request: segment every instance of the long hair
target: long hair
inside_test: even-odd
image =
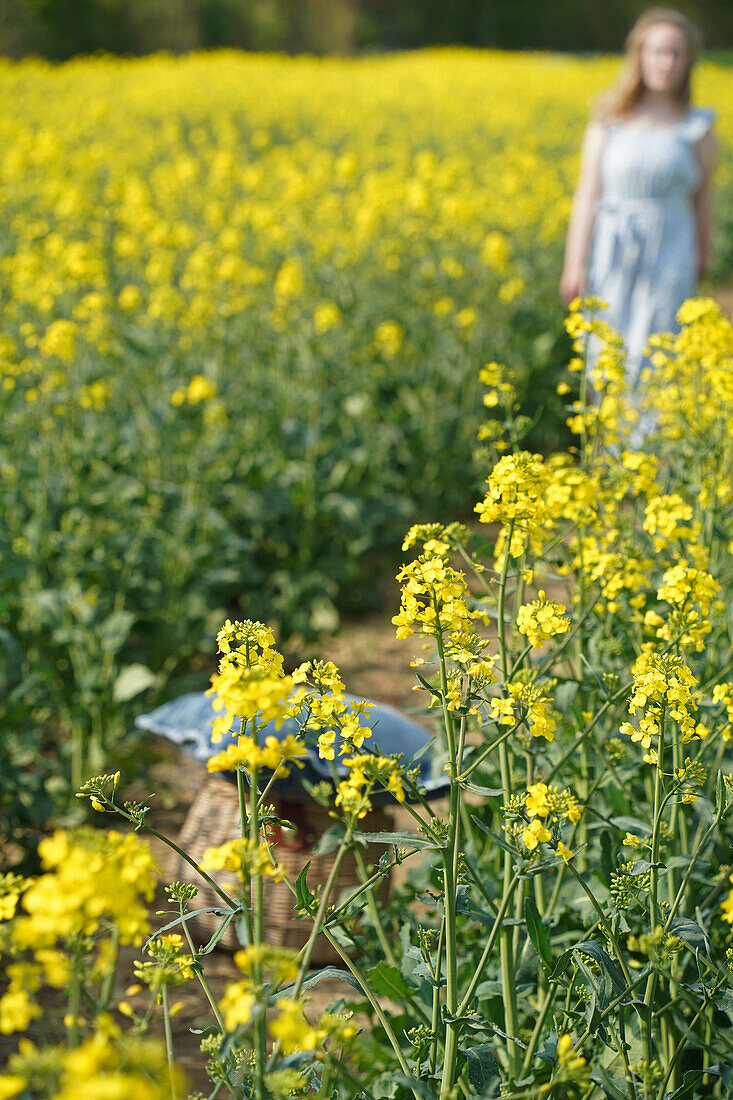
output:
[[[644,83],[641,71],[641,51],[644,38],[649,28],[659,23],[671,23],[683,32],[687,46],[687,66],[685,74],[673,96],[683,108],[689,106],[691,93],[690,81],[691,71],[701,48],[701,37],[699,31],[687,17],[674,9],[658,7],[646,10],[638,19],[627,36],[625,43],[626,62],[617,83],[596,99],[594,111],[595,117],[605,120],[617,119],[627,114],[640,99],[644,90]]]

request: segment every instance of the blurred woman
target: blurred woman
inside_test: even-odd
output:
[[[580,177],[574,197],[559,292],[566,308],[576,295],[594,294],[609,304],[600,316],[621,334],[625,341],[628,396],[638,406],[640,371],[649,363],[643,351],[651,332],[679,332],[676,313],[683,300],[695,294],[698,280],[705,274],[708,260],[711,219],[711,186],[717,147],[712,127],[716,111],[691,105],[691,75],[700,44],[698,32],[686,17],[671,8],[653,8],[641,15],[626,39],[626,63],[618,82],[599,99],[583,140]],[[598,342],[589,348],[589,363],[594,362]]]

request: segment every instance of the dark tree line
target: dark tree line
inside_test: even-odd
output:
[[[224,46],[248,49],[348,53],[363,50],[415,48],[422,45],[455,44],[513,49],[544,49],[586,51],[617,51],[637,13],[652,5],[638,0],[566,0],[554,4],[544,0],[299,0],[0,0],[0,54],[18,57],[32,53],[55,59],[101,50],[125,54],[142,54],[161,49],[176,51]],[[680,0],[672,4],[690,16],[701,28],[707,48],[733,47],[733,2],[729,0]]]

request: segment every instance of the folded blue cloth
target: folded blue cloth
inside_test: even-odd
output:
[[[231,730],[216,744],[211,743],[212,720],[220,714],[213,707],[214,696],[200,691],[179,697],[134,720],[138,728],[163,736],[180,747],[186,754],[203,764],[238,739],[242,721],[236,718]],[[374,727],[373,735],[364,742],[364,750],[389,755],[403,753],[403,765],[408,768],[417,767],[419,771],[419,782],[427,798],[445,793],[449,786],[449,779],[445,774],[435,775],[428,746],[432,739],[424,729],[389,705],[370,702],[369,725]],[[310,797],[302,784],[303,778],[311,783],[334,782],[327,763],[319,758],[316,748],[309,748],[301,769],[293,765],[289,776],[276,781],[273,788],[273,796],[292,801],[306,801]],[[298,735],[299,727],[296,718],[285,719],[279,731],[272,722],[262,727],[257,737],[261,744],[270,734],[281,741],[289,734]],[[340,736],[335,730],[335,769],[340,778],[346,776],[348,770],[339,758]],[[375,793],[371,801],[394,801],[391,795]],[[361,697],[345,694],[346,702],[362,702]]]

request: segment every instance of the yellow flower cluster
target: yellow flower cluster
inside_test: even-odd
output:
[[[341,740],[340,755],[362,747],[365,739],[372,735],[372,728],[362,723],[362,719],[369,720],[370,708],[367,700],[345,702],[345,686],[334,662],[314,660],[300,665],[293,673],[293,679],[300,687],[300,699],[302,706],[299,719],[303,727],[313,731],[320,731],[317,743],[320,759],[331,761],[335,759],[336,730]]]
[[[7,921],[14,916],[19,898],[24,889],[30,884],[30,880],[25,879],[20,875],[10,872],[0,874],[0,921]]]
[[[508,444],[499,437],[506,428],[506,423],[511,416],[515,415],[520,406],[517,396],[516,378],[506,366],[493,362],[484,365],[479,374],[479,381],[488,388],[482,399],[484,406],[488,409],[502,408],[504,415],[504,425],[496,420],[488,420],[480,426],[477,435],[479,441],[492,442],[495,450],[501,452],[507,449]]]
[[[532,819],[522,832],[521,837],[524,846],[532,852],[539,844],[551,841],[553,835],[547,825],[565,819],[574,823],[580,820],[583,810],[569,790],[547,785],[541,782],[528,787],[523,799],[526,815]],[[574,853],[559,839],[555,847],[556,853],[567,863]]]
[[[416,524],[410,527],[402,543],[402,551],[409,549],[421,542],[423,556],[430,557],[437,556],[446,557],[452,550],[468,541],[469,537],[469,530],[462,524],[456,522],[446,525],[439,523]]]
[[[525,798],[525,807],[528,817],[548,817],[553,822],[564,818],[574,823],[580,820],[583,810],[569,790],[539,782],[527,787]]]
[[[194,375],[186,387],[178,387],[171,395],[171,405],[178,406],[187,403],[191,405],[196,405],[210,400],[216,396],[217,390],[215,383],[204,375]]]
[[[483,500],[475,505],[481,523],[499,523],[513,532],[508,552],[516,559],[525,551],[529,534],[540,527],[545,517],[545,494],[549,480],[549,474],[541,455],[521,451],[516,453],[503,456],[493,468],[487,479],[487,489]]]
[[[565,615],[566,607],[555,600],[547,600],[544,590],[539,590],[537,598],[529,604],[522,605],[518,610],[516,620],[518,631],[527,637],[531,646],[539,649],[550,637],[565,633],[570,627],[570,621]]]
[[[344,760],[344,764],[350,768],[348,777],[339,783],[335,800],[336,806],[341,806],[346,815],[360,819],[366,816],[373,806],[368,796],[374,788],[389,791],[399,803],[406,799],[403,783],[404,770],[393,758],[364,753]]]
[[[702,464],[700,488],[706,492],[706,503],[729,501],[732,488],[730,466],[714,456],[729,453],[733,397],[733,383],[727,364],[733,354],[733,327],[716,302],[709,298],[698,297],[687,301],[680,307],[677,317],[682,329],[670,339],[654,335],[648,342],[657,350],[650,356],[653,368],[646,371],[647,406],[653,408],[664,437],[690,453],[693,448]]]
[[[517,681],[508,683],[506,696],[492,698],[489,705],[489,715],[492,720],[503,725],[516,725],[526,723],[530,733],[535,737],[542,737],[553,742],[558,716],[553,708],[549,685],[530,684]]]
[[[289,949],[262,944],[251,946],[234,954],[234,962],[243,973],[243,978],[228,984],[219,1005],[227,1031],[231,1032],[252,1023],[255,1007],[266,989],[283,985],[294,980],[298,974],[297,953]],[[281,996],[275,1001],[275,1009],[268,1026],[270,1037],[279,1043],[285,1055],[312,1050],[317,1058],[323,1057],[325,1045],[329,1039],[341,1046],[356,1035],[356,1029],[350,1022],[350,1014],[323,1013],[316,1024],[311,1024],[305,1015],[303,1001]],[[290,1083],[292,1088],[300,1088],[304,1084],[303,1080]]]
[[[710,633],[712,627],[707,617],[714,597],[720,590],[720,585],[708,572],[691,566],[684,559],[664,572],[661,584],[657,592],[657,598],[669,604],[671,608],[666,620],[652,612],[647,612],[644,623],[655,628],[657,638],[672,645],[689,646],[701,653],[705,648],[705,635]]]
[[[249,838],[242,838],[228,841],[219,846],[207,848],[204,853],[200,865],[203,870],[223,870],[236,874],[242,883],[254,876],[271,876],[276,881],[282,881],[287,873],[283,866],[272,860],[266,844],[255,843]]]
[[[240,768],[250,773],[264,769],[273,770],[277,777],[285,777],[290,774],[286,763],[292,762],[302,769],[301,758],[308,753],[304,742],[289,734],[281,740],[269,734],[261,747],[252,737],[240,736],[237,743],[229,745],[225,750],[208,758],[207,769],[210,773],[233,770]]]
[[[484,617],[482,612],[470,610],[466,600],[467,588],[465,577],[448,565],[441,556],[424,554],[402,567],[396,578],[402,582],[400,612],[390,620],[397,628],[397,638],[409,638],[416,630],[425,634],[435,636],[439,633],[470,633],[472,620]]]
[[[178,933],[153,937],[145,949],[154,961],[136,961],[134,965],[134,975],[148,986],[159,1000],[163,986],[182,985],[194,977],[194,959],[185,947],[183,939]]]
[[[726,899],[721,904],[721,916],[723,920],[730,924],[733,924],[733,889],[729,890]],[[729,880],[732,885],[733,883],[733,875],[729,875]]]
[[[633,667],[634,681],[628,708],[630,714],[643,711],[637,728],[630,723],[622,723],[621,733],[630,736],[633,742],[640,742],[645,750],[644,761],[654,764],[658,761],[656,751],[651,749],[652,739],[659,736],[663,717],[670,717],[680,725],[682,744],[701,736],[701,731],[692,714],[698,707],[693,694],[697,682],[689,667],[676,655],[645,652],[640,655]]]
[[[632,622],[641,621],[641,609],[645,606],[648,575],[653,565],[652,559],[640,554],[638,546],[620,537],[616,530],[584,535],[578,539],[577,553],[572,558],[570,570],[581,571],[586,582],[598,582],[602,598],[596,605],[599,613],[615,614],[623,607],[622,601],[625,596],[631,609],[629,617]]]
[[[139,943],[149,930],[147,903],[154,897],[157,869],[148,845],[133,833],[101,832],[85,826],[69,831],[59,830],[39,843],[42,871],[35,879],[20,880],[18,876],[4,876],[6,905],[5,950],[18,960],[7,963],[8,987],[0,998],[0,1033],[7,1034],[26,1029],[31,1020],[42,1013],[33,996],[44,982],[54,988],[64,988],[69,982],[71,963],[67,948],[72,941],[95,936],[93,969],[101,978],[113,964],[111,927],[120,944]]]
[[[313,1051],[317,1057],[323,1057],[323,1049],[326,1042],[330,1039],[339,1046],[347,1042],[356,1035],[357,1029],[350,1021],[350,1014],[339,1014],[328,1012],[321,1015],[316,1026],[310,1023],[304,1013],[302,1004],[298,1001],[284,997],[277,1000],[278,1015],[268,1024],[270,1036],[281,1043],[283,1051],[287,1054],[293,1054],[303,1051]]]
[[[572,416],[566,421],[571,431],[581,437],[587,450],[596,447],[598,440],[602,438],[605,446],[618,444],[625,427],[636,419],[638,414],[629,409],[623,396],[624,376],[623,340],[603,319],[596,316],[599,310],[607,308],[607,303],[598,297],[586,296],[571,301],[565,323],[566,331],[573,339],[574,358],[569,361],[569,371],[585,371],[586,352],[592,345],[596,350],[595,365],[586,374],[588,384],[596,391],[596,401],[590,401],[587,393],[585,405],[580,399],[571,403]]]
[[[164,1043],[156,1039],[144,1039],[128,1034],[122,1039],[121,1029],[108,1013],[97,1018],[95,1032],[77,1046],[68,1049],[58,1046],[38,1047],[28,1039],[20,1039],[18,1052],[11,1055],[8,1062],[9,1074],[0,1074],[0,1097],[9,1100],[42,1079],[44,1086],[44,1095],[52,1096],[54,1100],[78,1100],[81,1096],[94,1100],[133,1097],[137,1100],[170,1100],[172,1087],[179,1096],[186,1091],[186,1081],[180,1068],[168,1064]]]
[[[236,717],[248,722],[256,718],[263,724],[273,721],[278,728],[286,718],[297,713],[299,706],[297,699],[291,699],[296,680],[283,674],[283,658],[274,647],[274,637],[271,631],[262,624],[248,620],[232,622],[227,620],[217,636],[220,655],[219,671],[211,677],[211,686],[206,693],[216,695],[213,704],[215,710],[225,710],[224,714],[214,719],[211,738],[212,743],[218,743],[231,728]]]
[[[656,496],[647,504],[643,526],[644,530],[653,535],[654,553],[660,553],[674,542],[684,541],[697,542],[700,532],[699,524],[693,522],[693,508],[677,493]]]
[[[33,949],[53,945],[69,936],[94,934],[108,920],[118,926],[121,943],[140,943],[149,928],[146,901],[150,901],[154,894],[158,871],[149,846],[133,833],[121,834],[114,830],[105,833],[89,828],[81,828],[71,831],[57,830],[39,843],[39,852],[44,872],[33,881],[22,897],[22,912],[16,917],[11,937],[17,947]]]
[[[727,721],[721,731],[721,736],[724,741],[729,741],[733,735],[733,683],[725,681],[718,684],[713,687],[712,698],[713,702],[717,704],[722,703],[726,709]]]

